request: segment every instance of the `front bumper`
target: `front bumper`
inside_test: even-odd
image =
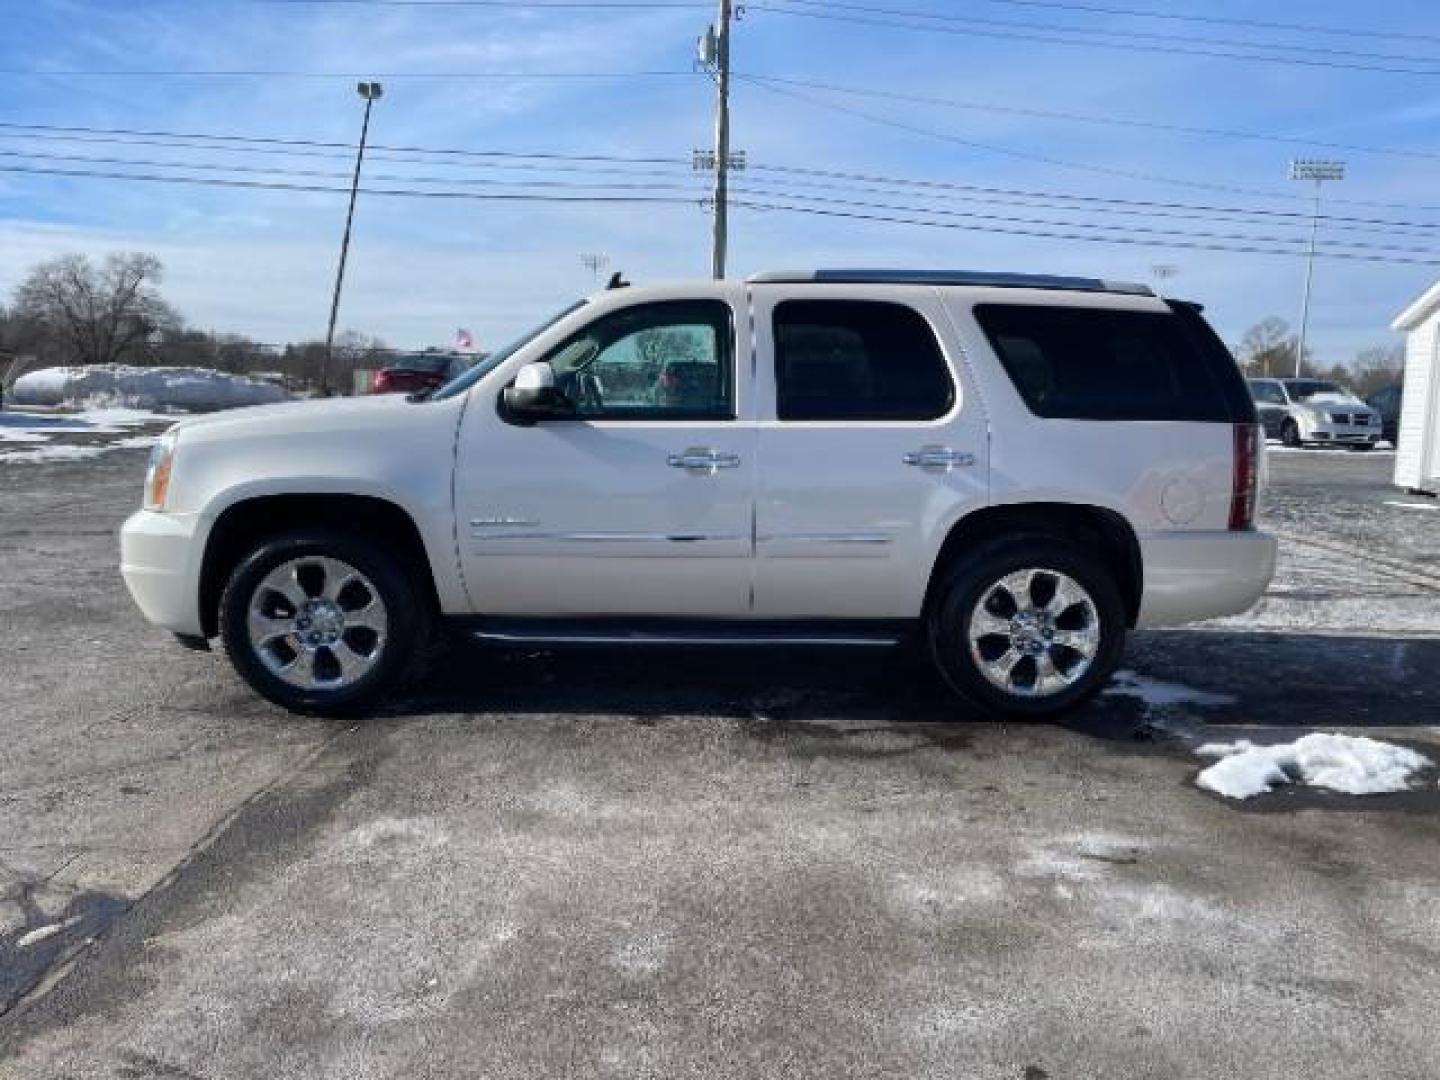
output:
[[[1137,627],[1141,628],[1181,624],[1245,612],[1261,597],[1273,577],[1278,544],[1273,536],[1254,530],[1238,531],[1168,532],[1140,536],[1144,581]]]
[[[1345,444],[1372,444],[1379,441],[1382,433],[1380,425],[1365,425],[1339,424],[1327,422],[1312,422],[1304,433],[1304,438],[1308,441]]]
[[[198,596],[199,571],[198,514],[171,514],[142,510],[131,515],[120,529],[121,574],[132,597],[147,620],[180,635],[199,638],[202,634]]]

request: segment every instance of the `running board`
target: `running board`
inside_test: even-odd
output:
[[[657,619],[499,619],[459,620],[456,629],[474,639],[491,644],[627,646],[797,646],[894,647],[904,642],[914,630],[914,622],[904,620],[790,621]]]

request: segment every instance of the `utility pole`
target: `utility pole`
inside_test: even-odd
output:
[[[715,77],[717,92],[717,106],[713,163],[714,170],[713,213],[712,275],[717,281],[725,276],[727,252],[728,206],[728,172],[730,164],[729,101],[730,71],[730,26],[732,19],[732,0],[719,0],[718,19],[699,40],[699,60]]]
[[[1303,297],[1300,329],[1295,360],[1295,378],[1300,378],[1306,345],[1314,263],[1321,206],[1322,183],[1327,180],[1341,180],[1345,179],[1346,163],[1342,161],[1314,159],[1296,159],[1291,162],[1290,179],[1314,181],[1314,200]]]
[[[374,102],[382,96],[383,88],[381,83],[372,81],[357,83],[357,92],[365,101],[363,121],[339,258],[320,376],[320,388],[322,395],[328,395],[329,389],[328,380],[333,358],[333,341],[348,251],[371,110]]]

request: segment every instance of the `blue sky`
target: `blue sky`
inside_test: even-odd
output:
[[[1285,174],[1292,155],[1345,157],[1350,177],[1332,189],[1329,214],[1416,224],[1321,230],[1325,238],[1440,251],[1440,77],[1043,43],[1012,24],[1136,35],[1166,47],[1234,51],[1211,40],[1304,46],[1303,57],[1353,62],[1326,49],[1414,57],[1401,65],[1440,71],[1440,15],[1424,0],[1371,4],[1133,0],[1092,6],[1395,32],[1409,40],[1155,19],[993,0],[848,0],[853,4],[966,17],[916,30],[804,16],[798,10],[887,20],[838,4],[757,0],[734,29],[736,71],[1015,110],[1070,113],[1406,150],[1405,154],[1346,151],[796,88],[788,96],[741,79],[734,90],[733,139],[753,163],[1053,194],[1294,212],[1308,207]],[[688,71],[696,36],[714,14],[708,6],[535,8],[193,0],[0,0],[0,122],[352,142],[361,116],[353,78],[26,75],[21,72],[203,69],[375,73],[386,80],[370,136],[379,145],[683,159],[712,138],[712,86],[700,75],[547,79],[523,73]],[[481,347],[493,346],[592,286],[578,254],[600,250],[637,282],[707,274],[710,232],[698,177],[685,165],[628,166],[463,159],[375,151],[365,166],[372,187],[579,194],[599,183],[655,185],[684,204],[564,204],[361,196],[340,324],[406,347],[447,342],[458,325],[472,328]],[[1047,227],[949,216],[953,229],[735,208],[730,272],[817,265],[899,265],[1071,272],[1146,281],[1159,263],[1179,268],[1165,289],[1203,302],[1228,341],[1268,314],[1298,321],[1302,258],[1180,248],[1180,238],[1130,233],[1168,246],[1124,246],[978,231],[974,225],[1115,236],[1119,227],[1303,238],[1305,222],[1289,218],[1126,217],[1101,212],[1102,205],[990,195],[963,203],[937,188],[885,188],[750,168],[734,180],[751,201],[830,198],[811,207],[914,218],[913,211],[865,211],[863,203],[1057,222]],[[333,194],[203,187],[0,171],[0,293],[7,294],[33,261],[70,251],[153,250],[167,265],[166,294],[194,324],[276,341],[323,335],[345,201]],[[236,168],[319,172],[289,181],[339,187],[350,164],[341,150],[309,157],[36,138],[0,128],[0,165],[266,179]],[[1389,318],[1440,274],[1440,267],[1326,260],[1318,262],[1310,341],[1325,362],[1390,339]],[[188,168],[54,160],[54,155],[184,163]],[[401,73],[460,73],[464,78],[401,78]]]

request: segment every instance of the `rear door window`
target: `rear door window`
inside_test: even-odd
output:
[[[782,301],[773,313],[778,417],[782,420],[932,420],[946,415],[954,404],[954,385],[937,339],[927,320],[912,307],[894,302],[829,299]]]
[[[1253,403],[1232,357],[1193,308],[1173,304],[1170,312],[981,303],[974,310],[976,318],[1028,408],[1038,417],[1089,420],[1247,422],[1254,420]]]

